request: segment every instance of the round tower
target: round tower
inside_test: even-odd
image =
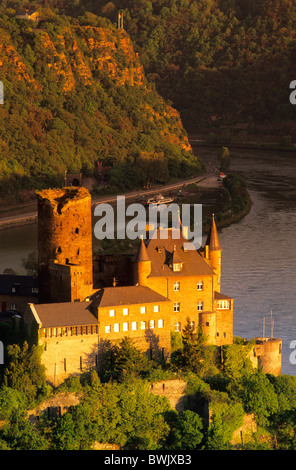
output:
[[[212,312],[208,311],[210,312],[200,312],[199,317],[199,323],[201,327],[202,331],[206,337],[205,343],[208,345],[215,345],[216,343],[216,337],[217,325],[216,312]]]
[[[92,289],[93,279],[92,240],[91,197],[87,189],[73,186],[60,189],[49,189],[37,192],[38,210],[38,271],[40,300],[44,302],[51,301],[51,293],[57,289],[61,291],[61,287],[51,285],[52,279],[50,272],[50,266],[54,265],[55,277],[59,276],[62,284],[62,279],[68,276],[68,288],[73,289],[75,284],[76,295],[78,293],[77,278],[70,268],[77,266],[83,267],[83,276],[79,281],[79,285],[89,286],[89,296]],[[58,266],[64,267],[58,274]],[[72,295],[63,298],[72,299]]]
[[[277,376],[281,374],[282,352],[282,340],[277,338],[256,338],[255,349],[258,360],[258,368],[263,370],[263,372],[267,374],[271,374]]]
[[[151,261],[148,255],[146,247],[143,240],[142,238],[136,254],[135,258],[133,262],[133,281],[134,285],[140,285],[145,286],[147,283],[147,279],[151,272]]]

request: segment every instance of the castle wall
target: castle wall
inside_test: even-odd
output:
[[[133,341],[136,347],[143,351],[153,355],[161,353],[165,359],[170,356],[170,333],[172,328],[171,321],[171,302],[160,302],[158,303],[147,303],[123,305],[112,307],[98,308],[98,319],[100,323],[100,341],[120,342],[120,340],[126,336],[130,337]]]
[[[40,343],[44,348],[42,356],[42,363],[46,368],[47,379],[52,385],[56,386],[63,382],[69,375],[78,375],[97,366],[98,360],[98,352],[99,336],[96,330],[91,334],[89,326],[87,334],[85,328],[82,330],[84,334],[80,333],[72,336],[66,335],[61,336],[59,329],[51,329],[59,331],[54,331],[52,337],[41,338]]]

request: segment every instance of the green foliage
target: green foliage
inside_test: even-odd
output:
[[[0,387],[0,420],[9,420],[13,415],[17,411],[22,411],[26,410],[28,403],[27,398],[24,392],[19,391],[13,388],[5,386]]]
[[[133,341],[129,337],[125,337],[120,341],[119,345],[110,345],[106,349],[104,356],[104,368],[102,376],[104,381],[108,381],[110,379],[115,380],[120,382],[129,380],[138,377],[147,377],[152,370],[153,366],[153,362],[143,355],[134,345]]]
[[[164,415],[169,425],[170,431],[163,448],[171,450],[193,450],[197,449],[203,438],[202,425],[202,421],[200,416],[192,411],[187,410],[178,414],[175,410],[171,410]]]
[[[40,347],[33,345],[30,349],[26,341],[22,347],[15,344],[7,346],[7,357],[8,363],[4,370],[3,379],[3,383],[5,387],[8,387],[24,394],[29,404],[33,405],[38,398],[38,397],[48,393],[48,389],[46,383],[45,367],[41,363],[41,351]]]
[[[0,38],[5,46],[0,55],[3,66],[3,78],[5,93],[5,105],[0,107],[0,196],[14,198],[25,189],[41,189],[45,187],[63,185],[65,172],[81,171],[85,174],[95,176],[97,162],[113,166],[110,176],[110,185],[115,185],[118,192],[140,187],[148,181],[166,182],[170,176],[184,176],[202,171],[200,161],[194,157],[178,114],[147,84],[142,76],[141,65],[133,51],[126,33],[120,35],[110,21],[85,11],[78,20],[59,14],[42,20],[38,28],[32,28],[30,23],[0,13]],[[11,61],[6,51],[6,46],[18,57],[18,61]]]
[[[49,445],[46,439],[34,426],[25,416],[23,413],[16,412],[11,418],[9,422],[5,424],[2,430],[1,435],[2,440],[5,442],[7,447],[11,450],[48,450]]]
[[[211,450],[224,450],[230,448],[230,444],[234,431],[240,427],[243,423],[243,417],[245,413],[244,409],[241,403],[235,402],[230,399],[227,394],[219,392],[212,392],[211,397],[210,408],[212,412],[212,416],[206,437],[206,449]]]
[[[187,318],[187,322],[183,330],[182,339],[182,347],[172,352],[171,358],[171,362],[174,367],[185,372],[191,371],[201,376],[201,377],[213,374],[216,369],[215,365],[216,361],[216,348],[205,345],[206,338],[200,327],[195,331],[194,327],[189,318]]]
[[[240,396],[245,409],[248,412],[255,412],[258,424],[265,426],[268,424],[270,416],[274,414],[278,411],[278,398],[273,385],[270,382],[266,376],[262,371],[256,371],[256,373],[243,377],[242,382],[242,389],[240,392]]]

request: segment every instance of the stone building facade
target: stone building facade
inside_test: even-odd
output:
[[[37,193],[38,209],[38,262],[39,302],[70,302],[84,299],[93,293],[92,236],[91,197],[88,191],[82,187],[68,187],[63,189],[41,191]]]

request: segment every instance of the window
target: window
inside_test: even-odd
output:
[[[34,287],[32,289],[32,293],[38,293],[39,292],[38,288]]]
[[[180,271],[182,267],[182,263],[174,263],[173,266],[173,271]]]
[[[174,305],[174,312],[179,312],[180,310],[180,303],[179,302],[175,302]]]
[[[12,287],[12,292],[15,293],[16,292],[16,288],[14,287]]]
[[[181,330],[181,323],[180,322],[176,322],[175,325],[175,332],[180,332]]]
[[[164,323],[163,319],[159,319],[158,322],[158,328],[163,328],[164,327]]]
[[[138,329],[138,325],[137,322],[132,322],[132,330],[134,331]]]
[[[128,315],[128,308],[124,308],[123,311],[123,315]]]
[[[114,309],[110,309],[109,311],[109,315],[110,317],[114,317],[115,315],[115,310]]]
[[[152,329],[155,327],[155,321],[154,320],[150,320],[149,323],[149,328]]]
[[[154,308],[154,312],[159,312],[160,311],[159,306],[160,305],[155,305]]]
[[[209,322],[206,322],[206,326],[209,327]]]
[[[111,331],[111,325],[106,325],[105,328],[105,333],[110,333]]]
[[[198,281],[197,286],[197,290],[202,291],[203,289],[203,281]]]
[[[145,321],[141,321],[141,330],[145,330],[146,328],[146,322]]]
[[[203,309],[203,303],[204,302],[201,301],[197,302],[197,309],[198,311],[202,311]]]
[[[124,322],[123,325],[123,331],[128,331],[129,328],[128,323],[129,322]]]
[[[217,303],[217,308],[220,309],[229,309],[230,307],[230,302],[227,300],[219,300]]]
[[[14,303],[12,303],[10,307],[11,310],[16,310],[16,304]]]
[[[115,323],[114,326],[114,332],[119,332],[120,330],[120,328],[119,323]]]
[[[180,282],[179,281],[175,281],[174,284],[174,291],[180,291]]]
[[[145,306],[141,306],[141,313],[143,313],[141,314],[146,313],[146,307]]]

